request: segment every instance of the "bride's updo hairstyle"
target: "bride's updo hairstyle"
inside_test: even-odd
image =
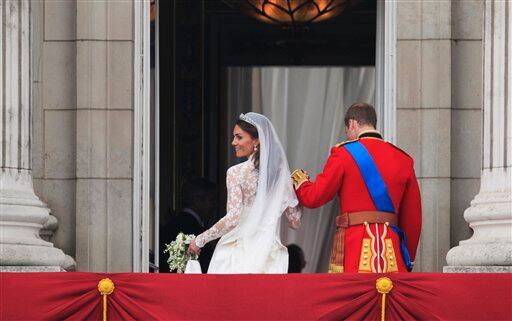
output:
[[[259,137],[257,128],[253,125],[241,119],[236,120],[236,125],[238,125],[242,130],[246,132],[250,135],[252,139],[258,139]],[[260,156],[259,145],[257,150],[253,155],[253,159],[254,165],[256,169],[259,169],[259,163],[260,165],[259,156]]]

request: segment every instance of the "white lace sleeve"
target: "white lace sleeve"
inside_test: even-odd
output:
[[[293,229],[297,229],[300,227],[301,223],[301,216],[302,212],[299,204],[298,206],[294,207],[288,207],[284,212],[288,222],[288,226]]]
[[[222,236],[230,231],[235,227],[236,227],[239,221],[243,204],[243,195],[241,185],[241,180],[240,173],[238,173],[237,168],[230,168],[227,172],[226,184],[227,186],[227,214],[208,230],[199,235],[195,240],[198,247],[202,247],[207,243]]]

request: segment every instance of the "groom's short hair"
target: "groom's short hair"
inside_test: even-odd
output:
[[[377,119],[375,110],[373,106],[369,104],[365,103],[358,102],[351,105],[348,109],[345,115],[344,121],[346,126],[348,127],[350,119],[356,120],[360,125],[370,125],[376,128]]]

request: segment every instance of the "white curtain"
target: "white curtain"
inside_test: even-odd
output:
[[[375,93],[375,67],[272,67],[250,68],[230,67],[228,71],[228,97],[227,106],[229,118],[227,131],[231,132],[235,121],[240,112],[254,111],[262,113],[270,119],[276,129],[287,154],[291,169],[300,168],[307,170],[313,178],[321,171],[328,156],[331,147],[345,139],[343,118],[346,110],[353,102],[359,101],[373,104]],[[301,230],[296,231],[286,228],[283,223],[282,240],[284,244],[296,243],[304,250],[307,264],[304,272],[326,272],[329,258],[332,239],[335,228],[334,219],[339,208],[336,200],[318,209],[304,211]],[[231,165],[236,161],[230,157]],[[233,154],[229,148],[229,155]]]
[[[273,123],[285,147],[291,169],[300,168],[307,170],[313,178],[321,171],[332,146],[345,140],[344,125],[344,116],[346,109],[353,103],[359,101],[373,104],[375,92],[375,67],[298,68],[266,67],[260,69],[261,85],[261,110]],[[296,243],[303,248],[307,263],[305,272],[326,272],[335,228],[334,220],[339,207],[336,200],[318,209],[304,211],[301,230],[297,231],[282,227],[282,239],[284,244]]]

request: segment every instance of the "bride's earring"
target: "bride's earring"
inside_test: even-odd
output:
[[[254,151],[257,152],[258,150],[258,145],[254,145]]]

